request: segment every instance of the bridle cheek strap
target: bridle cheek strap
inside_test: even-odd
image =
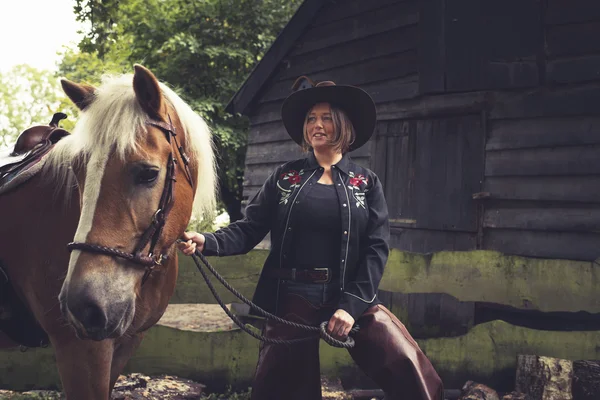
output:
[[[66,246],[70,251],[77,250],[123,258],[131,262],[144,266],[146,270],[142,280],[142,285],[146,282],[154,268],[161,265],[163,261],[167,259],[166,251],[161,252],[157,255],[154,254],[156,246],[160,238],[168,216],[174,204],[175,198],[174,186],[177,161],[173,155],[172,150],[168,158],[165,182],[158,208],[153,217],[151,224],[142,235],[140,240],[132,253],[127,253],[114,248],[94,244],[79,242],[71,242]],[[172,145],[171,138],[173,138],[183,164],[186,177],[191,185],[194,186],[191,173],[189,167],[189,159],[185,153],[183,147],[178,144],[174,127],[169,116],[169,123],[152,120],[147,122],[148,125],[154,126],[162,130],[168,142]],[[144,250],[150,242],[149,251],[147,255],[142,254]]]

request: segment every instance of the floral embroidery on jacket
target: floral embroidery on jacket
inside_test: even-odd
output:
[[[361,185],[368,185],[368,178],[361,174],[356,174],[349,170],[349,176],[350,176],[348,188],[351,189],[352,195],[356,201],[356,206],[366,209],[365,204],[365,195],[366,191],[361,191]]]
[[[304,171],[300,169],[300,173],[295,170],[291,170],[281,174],[279,179],[281,180],[277,182],[277,186],[281,194],[281,198],[278,204],[287,204],[288,200],[293,192],[295,188],[299,187]],[[289,189],[284,188],[280,183],[280,181],[283,183],[283,181],[288,181],[290,185],[289,184]]]

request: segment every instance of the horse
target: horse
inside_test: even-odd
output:
[[[108,399],[120,373],[141,342],[145,332],[161,318],[174,291],[178,270],[176,241],[184,232],[192,216],[207,217],[215,208],[216,178],[213,142],[210,131],[205,121],[168,86],[158,81],[151,71],[136,63],[134,73],[105,78],[98,87],[61,80],[62,89],[81,112],[72,133],[58,141],[45,156],[39,172],[15,189],[0,195],[0,263],[13,288],[47,336],[54,350],[63,391],[68,399]]]

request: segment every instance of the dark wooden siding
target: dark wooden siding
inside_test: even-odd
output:
[[[251,105],[251,120],[244,186],[244,196],[252,196],[276,166],[302,154],[288,138],[280,118],[280,106],[295,79],[303,73],[317,80],[327,79],[360,86],[372,95],[378,106],[378,126],[372,142],[352,155],[358,162],[373,169],[382,179],[390,211],[393,248],[424,253],[445,250],[491,249],[526,256],[591,260],[600,257],[600,46],[598,41],[590,40],[600,34],[600,3],[594,0],[580,0],[576,6],[557,0],[452,1],[444,0],[327,1]]]
[[[549,83],[558,84],[582,82],[598,80],[600,76],[600,43],[596,40],[589,40],[598,36],[600,29],[600,2],[592,0],[580,0],[570,6],[559,0],[548,0],[544,21],[545,33],[545,50],[547,58],[547,75]]]
[[[505,99],[502,107],[491,113],[486,151],[484,191],[489,192],[491,198],[483,201],[485,211],[483,221],[483,247],[507,253],[552,258],[565,258],[581,260],[593,260],[600,256],[600,165],[600,110],[593,113],[589,112],[586,105],[590,89],[599,93],[595,87],[587,87],[576,90],[566,86],[549,91],[540,89],[544,95],[538,96],[534,107],[527,107],[530,95],[517,96],[512,99]],[[552,107],[558,97],[564,107]]]
[[[248,198],[256,192],[273,169],[284,162],[302,156],[299,147],[290,140],[280,119],[280,109],[284,98],[289,95],[291,86],[298,76],[306,75],[315,80],[332,80],[340,84],[358,85],[369,93],[378,104],[414,97],[418,91],[417,45],[419,12],[417,0],[350,0],[345,2],[327,1],[295,45],[291,52],[285,56],[279,67],[254,102],[250,114],[251,126],[249,135],[244,182],[244,197]],[[364,166],[370,166],[370,146],[365,146],[352,154],[353,159]]]
[[[409,251],[426,252],[451,249],[456,250],[466,250],[474,247],[478,225],[478,208],[471,195],[481,190],[481,180],[483,173],[483,145],[485,137],[481,114],[464,115],[423,119],[405,119],[379,122],[374,145],[372,167],[383,183],[389,210],[393,245]]]

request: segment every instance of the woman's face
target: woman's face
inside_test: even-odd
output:
[[[319,103],[314,105],[309,113],[306,124],[306,139],[312,148],[316,150],[329,146],[332,141],[335,140],[334,134],[335,135],[332,115],[330,105],[329,103]]]

